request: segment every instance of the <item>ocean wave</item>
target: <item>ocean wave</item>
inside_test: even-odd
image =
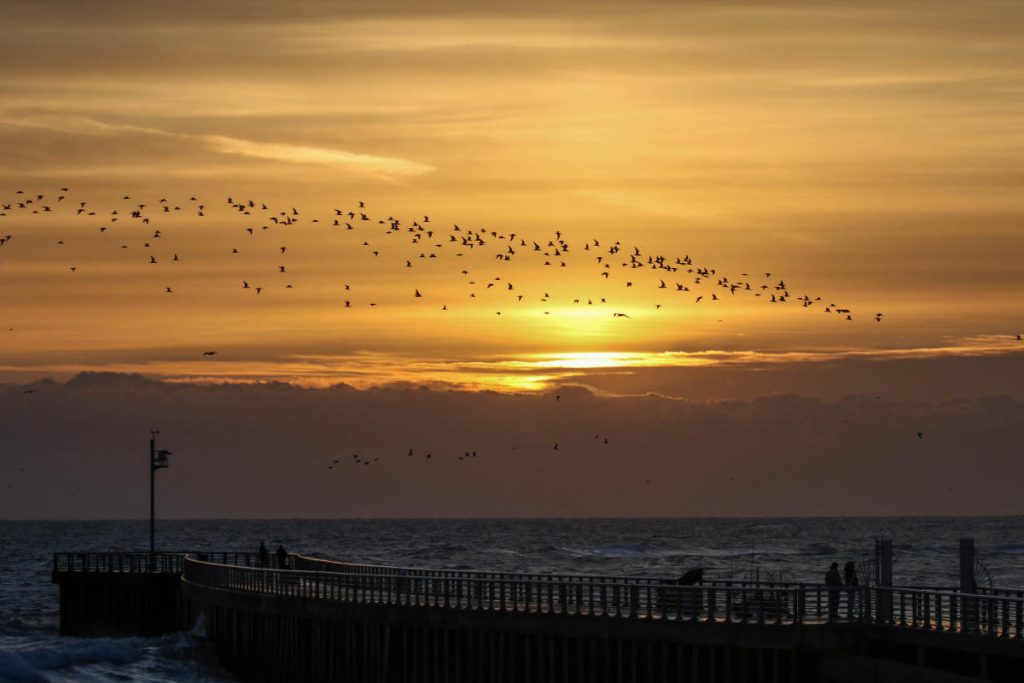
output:
[[[18,653],[0,650],[0,683],[47,683],[47,678],[36,670],[31,664],[21,657]]]
[[[684,551],[661,548],[647,544],[640,543],[638,544],[614,544],[589,548],[558,547],[553,550],[560,554],[578,558],[658,558],[682,556],[689,554]]]
[[[696,557],[731,559],[740,558],[783,557],[792,555],[807,554],[799,548],[764,547],[744,548],[710,548],[702,547],[693,549],[685,554]]]
[[[12,616],[0,625],[0,635],[7,635],[16,636],[28,633],[41,631],[48,632],[56,632],[58,628],[58,615],[50,614],[38,613],[31,616],[20,615]]]
[[[1024,553],[1024,544],[1002,544],[998,545],[992,546],[990,550],[998,553],[1015,554],[1019,554]]]
[[[141,639],[101,639],[87,640],[63,638],[59,640],[32,643],[0,651],[0,683],[42,683],[48,680],[47,672],[78,666],[102,663],[116,665],[125,665],[139,660],[143,655],[140,645]]]
[[[835,555],[838,553],[838,549],[831,545],[824,543],[815,542],[805,545],[802,549],[804,554],[815,555]]]
[[[201,614],[191,632],[178,632],[160,637],[148,650],[164,659],[179,660],[190,662],[197,662],[209,665],[217,665],[212,641],[205,640],[206,632],[206,616]]]
[[[837,550],[823,544],[811,544],[809,548],[797,549],[790,549],[778,547],[762,548],[711,548],[707,547],[667,548],[641,543],[636,544],[616,544],[586,548],[579,548],[564,546],[549,549],[554,553],[580,559],[635,559],[658,560],[686,558],[725,559],[760,557],[781,557],[802,554],[834,554]]]
[[[905,554],[915,556],[923,556],[927,557],[932,556],[936,557],[953,555],[957,552],[954,547],[950,545],[920,546],[908,545],[895,546],[895,550],[901,554]]]
[[[88,639],[51,637],[44,640],[28,637],[0,638],[0,683],[46,683],[56,681],[101,681],[118,680],[218,682],[231,678],[218,667],[212,643],[202,640],[194,633],[180,632],[156,638]]]
[[[522,556],[526,553],[510,548],[484,548],[481,553],[508,556]]]
[[[453,553],[464,553],[470,549],[465,545],[460,543],[443,543],[435,545],[431,545],[412,550],[407,554],[411,557],[420,558],[447,557]]]
[[[126,664],[139,660],[143,655],[141,649],[142,639],[134,638],[124,639],[63,639],[54,642],[54,646],[31,649],[21,653],[23,657],[38,669],[47,670],[67,668],[73,666],[99,663]]]

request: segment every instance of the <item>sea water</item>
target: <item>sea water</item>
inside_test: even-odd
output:
[[[1006,588],[1024,587],[1024,517],[942,518],[920,518],[386,520],[228,520],[158,521],[157,534],[159,549],[254,551],[262,540],[273,551],[280,544],[288,550],[353,561],[417,567],[677,578],[685,569],[701,566],[707,579],[760,579],[821,582],[830,562],[852,560],[867,574],[876,537],[893,539],[895,581],[904,585],[955,586],[958,579],[958,538],[974,537],[979,554],[978,583]],[[231,681],[198,633],[179,633],[157,638],[82,639],[58,636],[58,593],[50,581],[53,551],[130,551],[148,548],[147,521],[0,522],[0,683],[31,683],[75,681],[121,681],[201,683]]]

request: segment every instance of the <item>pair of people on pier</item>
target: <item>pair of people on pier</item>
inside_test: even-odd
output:
[[[288,569],[288,553],[280,543],[275,553],[277,568],[284,569]],[[263,541],[261,541],[258,551],[259,567],[270,567],[269,557],[269,553]]]
[[[830,567],[825,576],[825,583],[828,588],[828,617],[830,621],[838,618],[840,599],[840,590],[844,585],[848,588],[855,587],[859,584],[855,562],[847,561],[844,566],[843,576],[840,576],[838,562],[832,562]],[[853,616],[856,590],[848,590],[848,601],[847,616]]]

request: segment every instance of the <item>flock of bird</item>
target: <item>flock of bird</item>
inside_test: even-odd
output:
[[[758,298],[767,304],[815,309],[847,321],[855,320],[851,308],[806,293],[795,295],[785,280],[769,271],[732,277],[685,254],[667,254],[645,251],[639,246],[592,237],[573,239],[558,229],[545,236],[452,225],[440,228],[427,214],[408,220],[372,213],[363,200],[317,214],[293,206],[275,207],[262,200],[229,196],[212,203],[193,195],[180,202],[165,197],[149,200],[123,195],[113,208],[75,196],[67,186],[53,192],[30,193],[20,190],[0,202],[0,259],[17,257],[19,238],[36,228],[33,219],[61,217],[46,224],[46,234],[54,236],[52,247],[66,251],[65,275],[74,276],[90,266],[76,261],[76,246],[86,240],[101,240],[111,249],[142,252],[134,262],[155,268],[186,267],[190,250],[200,245],[182,243],[180,249],[170,245],[184,222],[199,224],[217,214],[219,227],[227,223],[238,241],[222,255],[237,262],[253,252],[276,259],[275,267],[262,266],[233,285],[253,297],[279,289],[295,289],[291,276],[305,264],[290,262],[296,252],[286,243],[301,229],[316,231],[327,240],[342,239],[345,253],[392,269],[385,282],[407,287],[409,299],[448,311],[466,303],[497,305],[486,312],[499,316],[511,307],[524,306],[546,316],[563,306],[604,307],[611,319],[628,320],[644,309],[659,311],[670,303],[708,306],[740,296]],[[429,296],[425,283],[415,282],[411,271],[424,267],[455,278],[464,291],[463,299],[442,300]],[[372,293],[373,282],[344,282],[338,277],[338,311],[357,307],[380,308],[384,306]],[[549,284],[531,282],[527,271],[515,276],[514,263],[555,271],[537,280],[579,286],[580,293],[559,299],[549,293]],[[446,454],[409,448],[404,457],[472,463],[479,458],[477,450]],[[326,468],[333,471],[345,466],[365,468],[401,454],[329,459]],[[164,294],[173,295],[177,291],[170,282],[161,286]],[[594,434],[595,442],[608,446],[608,435]],[[219,351],[206,349],[200,356],[212,359]],[[882,312],[867,317],[877,323],[883,320]],[[564,451],[556,440],[550,450]]]
[[[85,240],[102,240],[109,249],[141,251],[136,263],[159,269],[169,266],[182,268],[193,245],[170,246],[184,219],[198,225],[217,214],[238,239],[222,257],[239,260],[254,252],[276,256],[277,266],[250,273],[234,286],[256,297],[274,289],[294,289],[291,275],[304,267],[291,261],[288,241],[302,228],[340,234],[347,249],[358,248],[358,259],[392,263],[392,281],[407,282],[410,300],[427,301],[426,285],[413,282],[412,269],[453,261],[450,273],[465,289],[464,300],[434,301],[443,312],[467,301],[497,304],[492,314],[499,316],[511,306],[534,304],[539,314],[550,315],[558,306],[605,307],[612,319],[630,319],[642,308],[662,309],[669,302],[631,301],[643,297],[635,292],[655,290],[694,305],[708,305],[738,296],[760,297],[767,303],[782,305],[792,302],[807,309],[818,305],[824,312],[852,321],[851,309],[807,294],[794,296],[785,280],[767,271],[753,278],[745,272],[735,279],[708,265],[696,263],[689,254],[659,254],[616,240],[604,243],[598,238],[572,239],[559,229],[541,238],[516,231],[501,231],[453,225],[439,228],[428,214],[409,220],[372,213],[363,200],[316,215],[293,206],[275,207],[262,200],[229,196],[212,203],[193,195],[181,201],[168,198],[141,199],[125,194],[111,208],[77,196],[66,186],[54,192],[33,193],[20,190],[0,202],[0,256],[14,257],[21,233],[35,229],[31,219],[61,217],[46,226],[54,238],[53,247],[67,252],[66,274],[73,276],[89,266],[76,261],[76,245]],[[564,272],[573,271],[572,283],[583,291],[564,300],[556,300],[544,286],[513,276],[515,263],[524,261],[533,266],[558,271],[543,280],[568,282]],[[338,282],[338,309],[381,306],[369,283]],[[365,468],[382,459],[354,454],[346,463]],[[410,448],[406,456],[433,460],[435,454]],[[468,462],[479,458],[476,450],[454,455],[454,460]],[[337,457],[326,465],[331,470],[341,467],[343,460]],[[176,294],[173,283],[162,284],[164,294]],[[588,277],[604,283],[598,294]],[[201,357],[213,358],[219,351],[205,350]],[[598,434],[593,438],[607,446],[609,438]],[[612,295],[613,287],[621,288],[621,295]],[[562,451],[556,440],[550,450]]]
[[[414,282],[410,270],[429,264],[454,263],[449,272],[465,289],[464,300],[433,301],[444,312],[468,300],[501,305],[492,312],[499,317],[510,306],[532,304],[544,316],[561,306],[605,307],[611,319],[630,319],[641,309],[661,310],[670,300],[637,302],[639,291],[660,293],[692,305],[710,305],[739,296],[759,298],[768,304],[815,308],[846,321],[854,320],[850,308],[807,294],[794,295],[785,280],[769,271],[732,277],[711,266],[697,263],[689,254],[666,254],[644,251],[641,247],[592,237],[572,240],[559,229],[539,238],[517,231],[501,231],[460,226],[438,227],[427,214],[409,220],[371,213],[363,200],[316,215],[293,206],[273,207],[266,201],[229,196],[212,203],[193,195],[181,202],[169,199],[141,200],[125,194],[112,209],[75,196],[68,186],[54,192],[30,193],[20,190],[0,202],[0,257],[14,258],[20,235],[34,228],[31,219],[58,215],[68,220],[47,225],[55,236],[53,248],[67,250],[66,275],[73,276],[89,266],[75,261],[75,245],[87,239],[105,240],[110,249],[142,251],[136,262],[157,268],[187,264],[189,245],[169,246],[183,219],[199,223],[220,211],[237,220],[236,243],[222,257],[236,260],[254,251],[276,256],[277,266],[249,274],[234,286],[256,297],[274,289],[294,289],[291,275],[304,266],[290,262],[289,240],[301,226],[321,233],[340,232],[348,247],[361,249],[360,259],[391,263],[393,281],[405,282],[412,301],[428,299],[425,285]],[[532,266],[557,271],[543,280],[569,282],[564,273],[573,270],[572,283],[585,291],[557,301],[544,286],[516,277],[512,264],[522,261]],[[341,282],[339,277],[337,307],[341,310],[360,306],[378,309],[379,301],[370,293],[372,283]],[[347,464],[364,468],[381,461],[381,457],[352,454],[350,459],[335,458],[326,465],[330,471]],[[434,460],[434,454],[410,448],[404,457]],[[479,457],[475,449],[451,456],[457,461],[471,462]],[[174,284],[163,284],[163,294],[174,295]],[[604,284],[598,295],[588,277]],[[598,433],[593,439],[608,446],[609,438]],[[212,358],[219,351],[205,350],[201,357]],[[874,313],[873,321],[882,322],[883,313]],[[264,236],[277,236],[269,247]],[[550,449],[562,450],[556,440]],[[620,295],[609,293],[619,287]]]
[[[530,306],[547,316],[559,305],[605,307],[610,318],[630,319],[643,309],[659,310],[673,302],[706,305],[744,295],[760,298],[768,303],[813,308],[852,322],[851,308],[808,294],[792,293],[787,281],[769,271],[730,277],[712,266],[696,263],[689,254],[666,254],[650,252],[618,240],[606,242],[594,237],[571,239],[559,229],[543,237],[530,237],[519,231],[501,231],[459,226],[438,227],[427,214],[409,221],[371,213],[363,200],[316,215],[293,206],[275,207],[257,199],[229,197],[212,204],[193,195],[180,202],[168,198],[141,200],[124,194],[112,209],[74,196],[68,187],[49,193],[27,193],[21,189],[0,202],[0,247],[13,251],[21,232],[32,229],[28,219],[58,215],[69,218],[60,224],[53,247],[67,250],[66,273],[75,274],[88,265],[76,262],[74,246],[84,239],[102,239],[113,249],[143,251],[138,261],[158,269],[170,264],[181,268],[194,244],[182,244],[180,249],[167,246],[183,218],[198,224],[220,211],[237,218],[237,241],[223,257],[239,259],[256,251],[265,259],[276,254],[276,266],[243,277],[235,286],[257,296],[274,289],[294,289],[292,274],[304,267],[290,262],[289,240],[300,227],[319,230],[321,235],[341,231],[348,257],[356,247],[356,258],[385,262],[400,270],[386,277],[389,284],[406,281],[411,300],[429,301],[445,312],[464,302],[487,302],[495,307],[487,313],[499,316],[513,306]],[[415,282],[409,270],[444,261],[454,262],[449,272],[465,289],[465,299],[442,300],[428,296],[425,284]],[[545,285],[514,278],[514,261],[557,271],[539,280],[569,282],[563,273],[571,269],[580,292],[556,301]],[[372,295],[372,283],[360,283],[357,291],[352,283],[338,282],[339,308],[378,307],[382,303]],[[175,294],[172,273],[161,291]],[[596,294],[593,279],[606,283]],[[652,304],[650,299],[660,293],[676,299],[664,297]],[[873,319],[881,323],[884,314],[875,312]],[[270,245],[264,236],[277,235]]]
[[[371,457],[354,453],[346,464],[357,466],[370,466],[371,464],[385,462],[386,458],[379,456]],[[468,450],[463,452],[451,454],[447,456],[449,460],[453,458],[457,462],[468,462],[480,458],[477,450]],[[421,454],[414,448],[409,448],[404,457],[409,458],[421,457],[427,461],[435,460],[434,451],[426,451]],[[327,469],[332,470],[342,467],[346,461],[341,458],[330,459]],[[608,437],[601,434],[594,434],[593,439],[606,446],[610,443]],[[552,451],[560,451],[559,442],[555,441],[551,447]],[[517,450],[517,447],[512,447],[512,450]]]
[[[357,454],[352,454],[350,463],[353,465],[369,466],[373,463],[377,463],[382,461],[381,456],[368,457]],[[475,459],[479,457],[476,450],[464,452],[455,456],[455,459],[460,462]],[[334,458],[326,468],[332,471],[336,467],[340,467],[341,458]],[[416,456],[415,448],[409,448],[405,456],[411,458]],[[432,452],[427,452],[422,455],[425,460],[432,460],[434,457]]]

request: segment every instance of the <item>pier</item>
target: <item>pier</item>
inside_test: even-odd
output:
[[[836,589],[810,583],[711,581],[688,587],[652,578],[436,570],[347,563],[290,553],[286,568],[261,566],[256,553],[56,553],[52,579],[60,586],[61,632],[74,635],[145,634],[193,629],[211,640],[222,664],[243,680],[392,683],[682,683],[933,681],[944,683],[975,681],[1018,682],[1024,679],[1024,591],[874,585]]]

